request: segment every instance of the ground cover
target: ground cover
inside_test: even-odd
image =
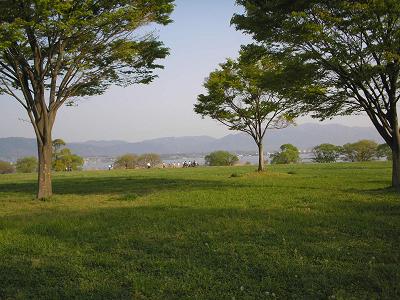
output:
[[[390,185],[390,164],[381,162],[367,163],[305,164],[282,166],[268,166],[268,172],[260,174],[254,172],[254,166],[177,169],[165,169],[60,173],[54,175],[54,189],[56,196],[46,201],[32,200],[35,193],[35,175],[0,175],[0,299],[235,299],[400,299],[400,196],[386,187]]]

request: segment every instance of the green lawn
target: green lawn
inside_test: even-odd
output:
[[[377,162],[365,164],[348,164],[272,166],[265,175],[254,172],[255,167],[176,169],[63,173],[54,175],[54,189],[56,196],[45,202],[34,200],[36,175],[0,175],[0,299],[276,299],[400,299],[400,196],[386,187],[390,185],[390,164]]]

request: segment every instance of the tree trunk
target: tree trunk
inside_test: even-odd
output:
[[[45,139],[43,143],[38,142],[38,158],[39,162],[38,173],[38,190],[37,199],[43,199],[48,198],[52,196],[52,184],[51,177],[52,155],[52,147],[51,136],[50,138]]]
[[[392,148],[392,187],[394,187],[399,193],[400,191],[400,134],[397,113],[396,109],[393,114],[392,127],[393,125],[393,140],[391,150]]]
[[[258,142],[259,155],[259,159],[258,170],[259,172],[264,171],[264,155],[263,144],[261,141],[259,144]]]
[[[400,192],[400,151],[392,151],[392,185],[396,190]]]

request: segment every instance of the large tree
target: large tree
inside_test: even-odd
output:
[[[303,64],[313,64],[319,73],[319,80],[309,83],[303,91],[315,93],[308,103],[314,111],[316,117],[329,118],[338,115],[348,115],[364,111],[393,152],[392,186],[400,190],[400,136],[397,106],[400,98],[400,0],[340,0],[336,1],[320,0],[305,1],[271,0],[236,0],[246,9],[243,14],[234,16],[232,20],[237,28],[253,35],[256,40],[271,52],[303,58]]]
[[[80,97],[102,94],[111,84],[125,86],[137,83],[150,83],[154,78],[154,69],[161,68],[155,61],[166,56],[169,51],[151,34],[146,34],[143,28],[152,23],[166,25],[171,21],[169,16],[173,9],[173,0],[82,0],[76,1],[54,0],[2,0],[0,4],[0,92],[10,95],[18,101],[26,111],[32,124],[37,138],[39,164],[38,173],[38,198],[45,198],[52,195],[51,175],[52,145],[52,131],[57,112],[62,105],[70,103]]]
[[[294,103],[283,95],[285,90],[282,86],[285,68],[270,57],[261,54],[256,48],[250,47],[241,51],[240,57],[236,60],[229,59],[208,76],[204,85],[208,93],[207,95],[202,94],[198,96],[198,100],[195,106],[195,112],[201,115],[210,117],[225,125],[231,130],[241,131],[251,136],[258,147],[259,158],[258,171],[264,171],[264,138],[268,129],[278,129],[286,127],[293,121],[294,111]]]

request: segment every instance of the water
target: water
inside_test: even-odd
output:
[[[89,157],[85,158],[85,162],[83,168],[85,170],[107,170],[109,166],[113,164],[116,159],[115,157]],[[191,161],[191,162],[195,161],[201,165],[204,165],[205,161],[204,159],[205,155],[188,155],[184,156],[178,155],[168,157],[162,160],[166,164],[173,164],[177,165],[178,162],[181,167],[184,161],[186,162]],[[258,165],[258,154],[249,155],[251,154],[247,154],[245,155],[238,155],[240,165],[241,164],[247,164]],[[301,153],[300,155],[301,161],[305,163],[312,162],[313,157],[312,153]],[[267,163],[271,162],[267,153],[265,157]]]

